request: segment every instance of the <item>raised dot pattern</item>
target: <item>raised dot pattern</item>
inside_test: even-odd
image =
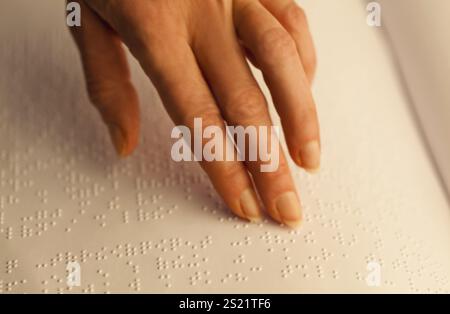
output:
[[[78,63],[66,29],[49,27],[45,45],[42,36],[16,36],[25,49],[13,55],[7,51],[0,55],[0,68],[14,76],[0,79],[0,229],[0,292],[81,293],[144,292],[252,292],[363,291],[450,292],[450,261],[440,257],[445,254],[445,233],[422,222],[429,212],[423,196],[414,193],[418,179],[427,180],[429,193],[437,193],[431,173],[423,161],[421,171],[404,161],[411,157],[403,147],[420,143],[393,143],[397,153],[388,157],[378,148],[390,145],[374,124],[381,123],[392,131],[397,125],[380,113],[384,102],[364,99],[366,106],[364,113],[343,101],[323,117],[323,124],[335,127],[339,116],[339,131],[335,138],[344,134],[353,145],[349,150],[358,157],[355,161],[342,153],[344,149],[333,142],[326,126],[324,137],[324,167],[319,175],[312,177],[297,169],[292,171],[301,191],[305,214],[302,229],[290,230],[267,219],[258,224],[249,224],[231,215],[200,168],[192,163],[175,163],[170,160],[170,122],[160,106],[156,92],[148,87],[146,77],[134,67],[142,101],[142,137],[139,148],[132,157],[119,161],[115,156],[104,127],[85,96],[81,75],[73,75]],[[367,264],[377,262],[381,268],[382,281],[380,288],[367,285]],[[68,271],[66,267],[69,262],[79,262],[81,273],[81,286],[67,286]],[[339,112],[352,109],[358,112],[359,121]],[[47,1],[48,11],[57,14],[52,1]],[[351,124],[362,132],[356,134],[346,127]],[[23,66],[24,61],[32,59],[33,65]]]

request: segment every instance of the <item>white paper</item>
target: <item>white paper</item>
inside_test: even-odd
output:
[[[193,163],[175,163],[170,160],[170,133],[172,126],[148,80],[133,61],[135,81],[140,93],[143,119],[142,139],[138,150],[131,158],[121,161],[115,157],[104,126],[87,99],[77,53],[64,24],[63,2],[8,0],[0,3],[0,136],[0,292],[84,293],[133,292],[248,292],[450,292],[450,212],[443,192],[409,109],[409,105],[383,37],[384,29],[367,27],[365,7],[358,1],[304,1],[318,50],[319,69],[314,89],[322,127],[323,165],[320,174],[312,176],[293,168],[305,210],[305,222],[298,231],[291,231],[268,221],[260,225],[247,224],[230,215],[197,165]],[[79,263],[80,286],[68,287],[67,278],[76,268],[70,262]]]

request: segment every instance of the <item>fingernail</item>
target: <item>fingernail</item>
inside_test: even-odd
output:
[[[317,141],[312,141],[307,143],[301,148],[300,153],[300,157],[302,166],[307,172],[312,173],[316,173],[319,171],[320,167],[320,155],[321,155],[319,142]]]
[[[122,131],[117,125],[111,124],[113,125],[108,125],[110,134],[112,141],[117,153],[120,157],[124,157],[125,151],[125,139]]]
[[[276,203],[276,208],[280,216],[283,223],[292,228],[295,228],[299,226],[301,222],[301,207],[298,199],[296,193],[292,192],[286,192],[277,198]]]
[[[244,214],[249,221],[253,222],[260,222],[261,220],[260,212],[258,202],[256,196],[256,195],[252,189],[247,189],[241,193],[240,200],[241,209]]]

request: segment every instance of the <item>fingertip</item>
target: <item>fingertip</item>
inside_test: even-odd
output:
[[[299,158],[302,169],[303,168],[308,172],[313,174],[318,172],[320,168],[321,151],[319,141],[313,140],[301,146],[299,154]]]
[[[131,155],[137,145],[137,140],[133,139],[137,136],[135,136],[129,132],[128,132],[122,127],[116,124],[108,124],[108,127],[112,143],[118,156],[122,159]]]
[[[303,167],[302,164],[301,155],[299,152],[299,146],[297,145],[289,144],[288,142],[288,148],[289,154],[291,158],[297,166],[301,168]]]
[[[295,192],[291,191],[290,192],[286,192],[276,198],[275,203],[275,208],[277,213],[278,213],[281,220],[284,224],[291,228],[297,228],[301,224],[302,218],[302,210],[300,202]]]
[[[246,219],[247,219],[251,222],[258,223],[262,221],[261,212],[258,200],[255,193],[252,188],[248,188],[241,193],[240,200],[240,207],[242,212]]]
[[[301,220],[289,221],[285,221],[284,223],[288,228],[292,229],[296,229],[300,228],[300,227],[302,224],[302,220],[300,219]]]

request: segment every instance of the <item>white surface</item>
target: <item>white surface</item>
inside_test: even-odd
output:
[[[447,85],[450,80],[450,42],[448,34],[450,27],[449,13],[450,9],[450,2],[443,0],[431,0],[427,1],[415,0],[403,0],[385,1],[381,1],[383,8],[383,15],[386,26],[389,30],[390,37],[410,93],[428,142],[450,196],[450,90]]]
[[[115,158],[105,128],[86,98],[77,54],[63,23],[63,3],[49,0],[31,1],[7,0],[0,3],[0,67],[2,73],[0,83],[0,292],[238,292],[442,292],[450,290],[450,212],[443,193],[420,139],[382,37],[383,29],[371,29],[366,24],[366,13],[360,1],[309,1],[305,4],[316,40],[320,65],[315,87],[323,134],[323,170],[318,176],[310,176],[296,169],[295,173],[306,212],[304,226],[298,231],[290,231],[270,222],[252,225],[239,221],[228,213],[197,164],[175,164],[170,159],[170,122],[162,109],[155,92],[136,65],[136,81],[140,91],[143,111],[143,138],[134,156],[122,162]],[[68,260],[77,260],[81,265],[82,287],[70,289],[65,284],[65,267]],[[366,285],[367,262],[380,262],[382,283],[379,288]]]

